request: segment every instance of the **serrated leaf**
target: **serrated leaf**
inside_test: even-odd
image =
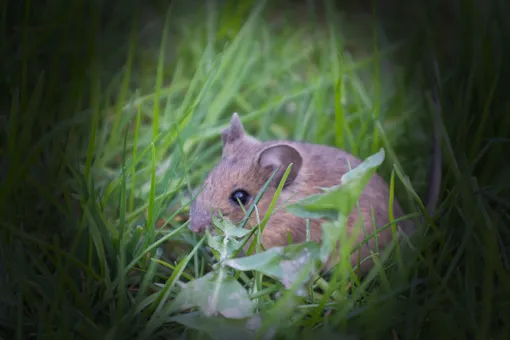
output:
[[[206,232],[207,238],[207,242],[210,247],[219,253],[222,258],[229,258],[235,251],[241,247],[242,242],[238,241],[237,240],[220,235],[212,235],[208,232]]]
[[[242,228],[240,228],[233,224],[230,220],[226,219],[221,219],[215,216],[213,216],[213,224],[221,230],[222,230],[224,234],[226,237],[237,238],[243,237],[250,233],[250,230]]]
[[[232,222],[227,219],[221,219],[217,217],[213,216],[213,223],[216,228],[220,230],[224,234],[220,235],[212,235],[208,228],[206,231],[207,241],[209,246],[217,252],[219,253],[222,260],[228,258],[232,257],[233,254],[242,247],[242,242],[236,239],[246,236],[251,231],[243,228],[236,227]]]

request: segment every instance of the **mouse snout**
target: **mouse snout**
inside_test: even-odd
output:
[[[207,227],[210,226],[211,222],[211,215],[207,213],[198,212],[194,212],[190,218],[190,223],[188,227],[192,232],[199,233],[204,232]]]

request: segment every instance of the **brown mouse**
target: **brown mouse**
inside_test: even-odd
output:
[[[194,232],[202,232],[211,225],[211,211],[219,211],[236,225],[246,216],[238,203],[238,199],[247,210],[258,193],[276,169],[280,169],[257,205],[258,214],[262,220],[272,200],[279,183],[289,164],[293,165],[279,198],[276,207],[280,206],[285,202],[294,202],[307,196],[321,192],[320,188],[329,187],[340,184],[342,175],[350,170],[360,164],[361,160],[345,151],[329,146],[281,140],[271,141],[260,141],[246,133],[237,113],[234,113],[229,127],[222,132],[223,150],[221,160],[210,172],[205,179],[203,189],[191,204],[189,229]],[[261,243],[265,249],[287,245],[289,232],[293,243],[306,242],[306,220],[290,213],[282,207],[274,211],[261,236]],[[359,199],[359,204],[367,234],[373,233],[371,208],[378,228],[389,223],[389,187],[380,175],[374,174]],[[354,228],[359,217],[358,209],[354,208],[348,219],[348,233],[358,232],[357,242],[362,242],[366,236],[361,228]],[[325,220],[309,220],[311,240],[320,242],[322,234],[321,225]],[[378,234],[379,251],[392,240],[391,227]],[[371,254],[369,249],[374,250],[374,238],[361,247],[361,261]],[[415,227],[410,220],[399,223],[401,230],[410,236]],[[396,199],[394,205],[394,217],[398,218],[405,215]],[[256,214],[252,213],[245,228],[252,228],[258,225]],[[361,263],[360,270],[361,274],[366,273],[374,263],[368,260]],[[358,265],[358,256],[357,252],[352,255],[351,260],[353,266]],[[334,264],[336,260],[332,258],[329,263]],[[246,252],[250,242],[245,247]]]

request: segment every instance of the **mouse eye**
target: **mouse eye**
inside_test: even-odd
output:
[[[249,201],[250,197],[250,195],[244,190],[240,189],[233,192],[232,193],[230,196],[230,200],[237,205],[239,205],[239,201],[243,206]]]

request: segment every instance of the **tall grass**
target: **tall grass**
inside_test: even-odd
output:
[[[55,1],[3,3],[1,21],[2,83],[6,100],[2,100],[0,284],[0,337],[5,339],[46,338],[144,339],[211,336],[215,338],[250,336],[243,319],[205,318],[201,313],[179,308],[185,287],[198,283],[220,295],[217,311],[230,308],[225,290],[231,290],[252,301],[263,319],[246,318],[281,337],[352,336],[356,338],[509,338],[510,322],[506,308],[510,298],[508,239],[509,209],[506,153],[510,128],[506,92],[509,37],[507,4],[493,0],[477,11],[477,3],[452,0],[455,15],[451,20],[448,33],[464,38],[454,41],[455,63],[441,45],[441,29],[429,26],[435,3],[431,2],[418,22],[391,35],[372,17],[352,17],[335,12],[333,2],[325,2],[326,11],[320,12],[312,1],[289,7],[282,2],[182,2],[143,4],[138,2],[76,3]],[[192,192],[219,158],[221,145],[219,135],[233,112],[239,112],[247,130],[261,139],[281,138],[336,145],[364,159],[385,147],[386,159],[379,169],[409,212],[416,212],[416,194],[422,198],[427,193],[433,107],[429,101],[432,78],[436,82],[442,107],[441,142],[444,158],[444,175],[439,208],[428,221],[423,219],[421,232],[402,246],[402,254],[378,263],[377,270],[360,282],[344,264],[327,277],[312,282],[304,297],[293,294],[300,286],[284,287],[283,281],[268,277],[266,268],[245,272],[213,264],[218,261],[204,248],[208,243],[221,257],[233,254],[230,247],[216,247],[211,239],[193,234],[186,228]],[[439,72],[433,75],[430,61],[439,59]],[[239,233],[219,224],[232,239]]]

